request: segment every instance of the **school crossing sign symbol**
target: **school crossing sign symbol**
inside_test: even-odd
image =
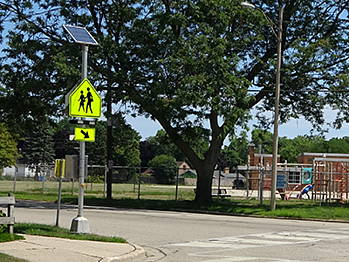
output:
[[[69,95],[69,116],[74,117],[98,118],[101,116],[101,103],[102,101],[100,96],[92,85],[86,77]]]

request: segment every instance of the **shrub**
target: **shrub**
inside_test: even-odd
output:
[[[177,166],[175,158],[171,156],[167,155],[159,155],[155,157],[149,162],[150,165],[154,171],[154,175],[158,182],[159,183],[164,184],[168,184],[173,183],[175,177],[177,172]]]

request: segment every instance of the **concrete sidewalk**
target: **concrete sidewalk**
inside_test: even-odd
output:
[[[67,261],[72,262],[104,262],[123,261],[127,262],[140,261],[145,261],[145,252],[143,248],[130,244],[123,244],[106,242],[73,240],[60,238],[36,236],[32,235],[22,235],[26,238],[23,240],[1,243],[0,246],[0,253],[4,253],[15,257],[24,259],[33,262],[63,262]]]

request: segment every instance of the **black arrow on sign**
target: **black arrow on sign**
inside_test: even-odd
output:
[[[87,132],[84,132],[82,129],[81,132],[83,134],[85,139],[89,138],[88,130]]]

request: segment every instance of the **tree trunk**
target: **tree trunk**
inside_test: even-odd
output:
[[[200,204],[209,204],[212,200],[212,182],[214,167],[215,164],[205,164],[200,167],[199,168],[195,167],[197,172],[197,177],[196,192],[195,201]]]

